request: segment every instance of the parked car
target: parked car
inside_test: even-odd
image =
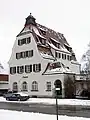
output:
[[[29,99],[31,97],[27,94],[22,92],[17,92],[19,93],[15,93],[21,95],[19,96],[20,98],[19,97],[20,101],[25,101]]]
[[[20,96],[19,94],[15,94],[13,92],[10,96],[6,96],[6,100],[13,101],[18,101]]]
[[[4,99],[5,98],[10,96],[14,93],[12,91],[8,91],[8,92],[3,94]]]
[[[11,95],[7,96],[6,95],[6,100],[15,101],[25,101],[29,99],[30,98],[29,95],[21,93],[12,93]]]

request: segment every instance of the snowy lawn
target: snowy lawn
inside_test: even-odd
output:
[[[14,111],[2,110],[0,110],[0,120],[56,120],[56,115],[50,115],[35,113],[21,112]],[[76,117],[61,116],[59,116],[59,120],[90,120],[90,118]]]
[[[15,102],[22,103],[28,103],[26,104],[33,103],[38,103],[51,104],[56,104],[56,100],[55,99],[45,98],[30,98],[29,100],[25,101],[7,101],[5,98],[1,97],[0,98],[0,102],[13,102],[17,103]],[[86,100],[74,99],[58,99],[58,104],[61,105],[77,105],[90,106],[90,100]]]

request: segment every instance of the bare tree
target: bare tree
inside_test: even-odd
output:
[[[75,94],[75,76],[66,75],[65,79],[64,80],[64,86],[65,94],[65,98],[74,98]]]

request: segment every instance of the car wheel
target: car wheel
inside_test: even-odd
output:
[[[9,101],[9,99],[7,98],[5,99]]]

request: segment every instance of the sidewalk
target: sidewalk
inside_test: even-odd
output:
[[[30,98],[29,100],[25,101],[7,101],[5,98],[1,97],[0,98],[0,102],[9,102],[22,103],[28,103],[26,104],[32,103],[45,104],[55,105],[56,103],[56,99],[44,98]],[[86,100],[74,99],[58,99],[58,105],[67,105],[71,106],[69,105],[74,106],[90,106],[90,100]]]

